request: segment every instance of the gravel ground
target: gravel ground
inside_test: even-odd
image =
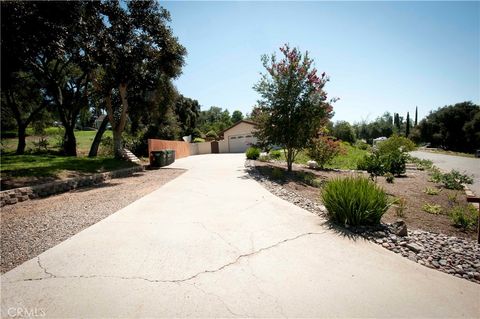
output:
[[[402,220],[392,223],[381,224],[377,227],[361,227],[348,229],[332,226],[341,233],[348,236],[360,236],[415,262],[427,267],[434,269],[480,284],[480,245],[475,241],[417,229],[408,231],[405,224]],[[272,193],[277,196],[317,215],[327,222],[327,210],[321,203],[311,200],[292,190],[288,189],[260,174],[253,162],[247,161],[246,166],[250,175]],[[406,227],[401,235],[402,226]]]
[[[122,208],[157,189],[166,183],[182,174],[184,170],[178,169],[165,168],[137,173],[130,177],[124,178],[112,179],[101,185],[92,187],[78,189],[70,192],[42,199],[28,201],[9,206],[2,207],[0,215],[1,219],[0,231],[1,235],[1,273],[4,273],[69,238],[84,229],[94,224]]]

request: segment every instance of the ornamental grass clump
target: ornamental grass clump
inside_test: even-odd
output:
[[[260,157],[260,153],[261,153],[259,148],[255,147],[249,147],[246,151],[246,155],[247,159],[254,160],[258,159]]]
[[[322,200],[328,211],[328,216],[335,224],[352,226],[363,225],[372,225],[379,224],[382,216],[388,209],[391,204],[388,199],[388,197],[384,190],[366,177],[359,176],[357,177],[350,177],[334,179],[327,183],[321,194]]]

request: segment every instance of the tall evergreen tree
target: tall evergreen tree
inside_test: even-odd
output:
[[[410,133],[410,121],[409,112],[407,112],[406,123],[406,127],[405,136],[408,137]]]
[[[399,114],[397,113],[395,113],[394,116],[394,126],[395,126],[397,130],[397,135],[400,131],[401,126]]]
[[[414,126],[416,127],[418,123],[418,108],[416,105],[415,115]]]

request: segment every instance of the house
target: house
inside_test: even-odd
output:
[[[220,134],[227,143],[228,147],[228,152],[233,153],[242,153],[246,151],[246,149],[252,145],[257,143],[257,138],[252,135],[256,127],[256,123],[251,121],[245,120],[241,120],[236,123],[222,132]]]
[[[222,139],[216,141],[196,143],[189,143],[185,141],[173,141],[154,139],[148,139],[148,151],[150,155],[152,151],[164,150],[167,149],[175,150],[175,158],[178,159],[184,157],[195,155],[217,153],[244,153],[248,147],[257,143],[257,138],[252,135],[256,127],[256,123],[246,120],[241,120],[223,131],[219,134]],[[150,156],[150,160],[152,160],[152,156]]]

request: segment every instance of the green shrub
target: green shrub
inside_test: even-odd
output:
[[[380,155],[380,160],[383,164],[385,171],[394,175],[399,176],[405,174],[406,168],[407,154],[399,150],[394,150],[389,153],[384,155]]]
[[[341,225],[347,224],[352,226],[361,225],[371,225],[378,224],[390,205],[387,195],[382,188],[381,188],[367,178],[359,176],[357,177],[350,177],[334,179],[328,182],[321,193],[321,197],[324,204],[328,211],[329,218],[334,222]]]
[[[192,134],[191,134],[194,139],[197,138],[205,138],[205,136],[201,131],[199,128],[195,128],[194,130],[193,128]]]
[[[381,155],[379,151],[375,151],[371,154],[366,155],[362,160],[360,160],[357,166],[357,169],[362,170],[366,170],[370,175],[372,179],[376,178],[377,176],[381,176],[386,173],[390,173],[395,176],[399,176],[406,173],[406,166],[407,154],[402,152],[398,150],[395,150],[390,153]]]
[[[430,170],[430,181],[436,183],[440,183],[442,180],[443,175],[439,169],[437,167],[433,166]]]
[[[385,166],[383,161],[378,152],[375,152],[371,154],[367,154],[362,160],[360,160],[357,166],[357,169],[367,171],[372,179],[372,180],[378,176],[382,176],[385,172]]]
[[[216,132],[212,130],[208,132],[207,131],[206,135],[205,135],[208,140],[214,140],[218,139],[218,136]]]
[[[205,139],[198,137],[197,137],[193,139],[193,143],[200,143],[205,142]]]
[[[476,225],[478,210],[471,204],[467,204],[469,205],[459,206],[459,205],[454,207],[450,210],[449,215],[455,227],[463,228],[465,230]]]
[[[113,151],[113,138],[110,136],[103,136],[101,142],[100,141],[99,155],[106,156],[112,156],[114,152]]]
[[[360,140],[357,140],[356,144],[355,142],[355,147],[356,147],[361,150],[370,150],[371,148],[372,147],[368,144]]]
[[[441,179],[442,184],[443,183],[444,187],[448,189],[460,190],[464,189],[463,184],[472,184],[473,182],[473,178],[465,174],[463,174],[455,170],[452,170],[452,171],[448,173],[442,174]]]
[[[279,160],[282,156],[282,152],[279,150],[271,150],[269,153],[270,158],[275,160]]]
[[[394,180],[395,178],[393,174],[389,172],[388,172],[384,175],[387,183],[394,183]]]
[[[441,206],[437,204],[432,204],[426,203],[422,206],[422,210],[428,213],[437,215],[442,213],[442,208]]]
[[[259,158],[260,154],[260,149],[256,147],[249,147],[246,151],[246,155],[247,159],[255,160]]]
[[[32,141],[33,146],[34,145],[36,153],[37,152],[45,152],[48,150],[49,142],[47,138],[43,136],[42,136],[36,141]]]
[[[377,147],[380,154],[383,155],[389,154],[395,151],[406,152],[413,151],[416,147],[414,143],[409,139],[405,137],[397,135],[392,135],[390,138],[377,144]]]
[[[137,156],[143,156],[148,157],[148,139],[146,135],[145,136],[146,131],[139,131],[134,134],[124,132],[123,137],[124,147],[131,151],[131,152]]]

